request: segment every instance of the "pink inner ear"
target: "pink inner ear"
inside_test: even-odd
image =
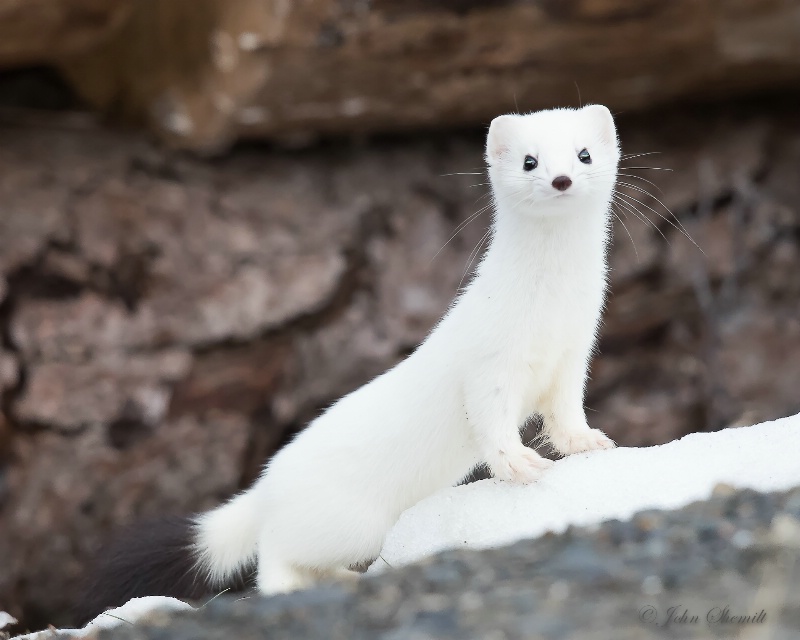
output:
[[[487,139],[487,157],[490,162],[502,159],[510,152],[510,136],[512,135],[513,121],[514,116],[506,115],[496,117],[491,123]]]
[[[509,147],[504,144],[498,144],[493,146],[489,151],[489,157],[492,159],[501,159],[506,156],[509,152]]]

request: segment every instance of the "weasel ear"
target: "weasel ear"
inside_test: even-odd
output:
[[[617,140],[616,130],[612,114],[608,108],[602,105],[586,105],[583,110],[592,120],[595,126],[600,130],[603,141],[609,144],[616,144]]]
[[[506,157],[510,153],[513,136],[514,122],[518,116],[512,115],[502,115],[493,119],[490,125],[487,138],[486,153],[486,162],[491,165]]]

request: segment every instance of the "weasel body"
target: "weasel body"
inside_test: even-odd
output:
[[[224,583],[247,562],[257,560],[257,586],[264,593],[288,591],[309,585],[320,576],[340,574],[350,566],[378,556],[386,534],[404,510],[435,491],[455,484],[480,463],[487,463],[495,476],[511,482],[532,483],[552,463],[521,443],[519,430],[531,414],[541,413],[550,442],[562,454],[614,446],[604,434],[587,426],[583,406],[584,385],[605,296],[609,205],[619,157],[614,121],[605,106],[588,106],[579,110],[566,109],[497,117],[490,126],[486,153],[495,205],[492,241],[471,283],[421,346],[400,364],[337,402],[274,456],[252,488],[197,520],[196,550],[201,564],[213,581]]]
[[[256,562],[258,590],[267,594],[307,587],[322,577],[343,575],[349,566],[378,557],[386,534],[404,510],[437,490],[454,485],[477,465],[486,464],[497,478],[516,483],[532,483],[552,464],[520,441],[520,429],[532,414],[541,414],[549,442],[562,454],[613,447],[612,441],[586,423],[583,402],[588,363],[594,346],[606,290],[606,249],[610,229],[609,208],[620,155],[613,117],[606,107],[594,105],[578,109],[561,109],[495,118],[488,131],[486,156],[495,204],[491,243],[472,280],[434,330],[413,354],[390,370],[335,403],[270,460],[258,481],[248,490],[194,520],[193,545],[198,568],[215,584],[223,585],[250,563]]]

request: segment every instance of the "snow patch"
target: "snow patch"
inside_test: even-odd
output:
[[[149,596],[145,597],[132,599],[122,606],[108,611],[101,614],[81,629],[67,629],[59,630],[59,633],[68,637],[79,638],[87,638],[94,637],[102,629],[109,629],[126,624],[133,624],[137,622],[146,622],[154,612],[194,610],[192,606],[178,599],[162,596]],[[52,638],[53,632],[50,628],[46,630],[18,636],[12,640],[45,640]]]
[[[495,480],[486,480],[441,491],[405,511],[388,536],[379,559],[370,568],[369,573],[378,573],[388,568],[407,564],[446,549],[496,547],[539,536],[549,531],[559,533],[570,525],[587,526],[611,519],[627,519],[643,509],[674,509],[709,497],[716,484],[723,483],[739,488],[750,488],[764,492],[784,490],[800,485],[800,465],[796,459],[800,447],[800,419],[799,415],[749,427],[733,428],[711,433],[695,433],[663,445],[645,448],[624,448],[573,455],[558,461],[536,484],[517,486]]]
[[[13,625],[17,624],[19,622],[12,616],[4,611],[0,611],[0,630]]]

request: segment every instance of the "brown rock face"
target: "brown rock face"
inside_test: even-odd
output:
[[[33,625],[63,622],[76,584],[98,544],[117,527],[141,517],[206,509],[247,484],[270,454],[330,402],[395,363],[421,341],[452,300],[471,254],[490,219],[485,212],[449,242],[455,228],[489,201],[483,175],[446,175],[481,171],[482,135],[465,134],[361,146],[324,147],[302,152],[243,150],[213,164],[158,150],[137,138],[95,130],[77,131],[0,129],[0,394],[0,603]],[[769,110],[759,116],[709,112],[620,120],[624,151],[663,153],[625,159],[611,261],[612,290],[587,400],[590,421],[624,445],[657,444],[691,432],[775,417],[800,410],[800,317],[797,312],[800,293],[800,119]],[[386,1],[375,5],[405,21],[405,10]],[[638,169],[642,166],[672,168],[672,172]]]
[[[181,147],[214,151],[241,137],[278,139],[288,143],[304,143],[320,134],[385,131],[481,124],[500,112],[577,104],[579,98],[627,111],[688,99],[722,98],[769,88],[796,87],[800,78],[800,7],[787,0],[642,0],[634,3],[617,0],[427,0],[376,0],[372,2],[348,0],[141,0],[136,3],[76,1],[22,3],[3,1],[15,7],[20,19],[32,20],[40,6],[103,8],[99,18],[88,25],[93,31],[132,4],[130,19],[93,47],[78,47],[75,55],[56,59],[83,98],[100,109],[149,123],[158,135]],[[42,39],[19,30],[5,41],[5,59],[13,62],[15,46],[21,52],[41,46]],[[81,39],[88,26],[65,21],[63,39]],[[42,51],[39,60],[55,60],[50,51]]]
[[[130,0],[0,0],[0,66],[5,67],[16,65],[56,61],[64,56],[75,55],[94,48],[102,41],[109,38],[128,18],[134,2]]]

